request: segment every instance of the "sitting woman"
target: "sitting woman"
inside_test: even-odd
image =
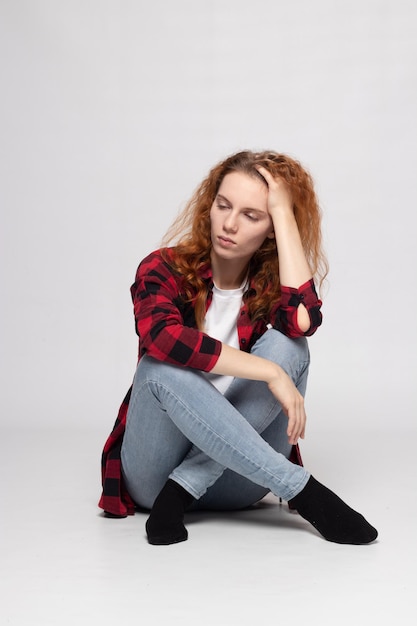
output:
[[[321,323],[321,312],[313,278],[324,279],[327,264],[321,249],[320,212],[310,175],[293,158],[273,152],[243,152],[230,156],[211,170],[165,238],[164,247],[146,257],[140,264],[131,291],[139,343],[139,360],[133,383],[121,407],[115,426],[105,445],[102,458],[103,492],[99,505],[110,516],[133,514],[136,506],[151,510],[145,527],[150,544],[171,544],[188,539],[184,521],[185,510],[234,510],[250,506],[270,492],[284,499],[328,541],[350,544],[366,544],[375,540],[378,532],[359,514],[313,477],[301,463],[297,441],[304,437],[306,422],[304,400],[309,364],[307,336],[312,335]]]

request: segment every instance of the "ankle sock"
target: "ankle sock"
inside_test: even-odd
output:
[[[352,544],[356,545],[370,543],[376,539],[378,535],[377,530],[371,526],[363,516],[349,507],[335,494],[311,476],[303,490],[288,503],[297,510],[299,514],[316,528],[326,540],[343,544]]]
[[[194,497],[173,480],[169,479],[157,497],[152,508],[150,515],[146,523],[146,530],[149,543],[155,545],[167,545],[184,541],[188,538],[188,533],[183,523],[185,510],[190,506],[194,499]]]

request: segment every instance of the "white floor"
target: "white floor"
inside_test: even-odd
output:
[[[359,442],[348,435],[334,435],[335,448],[320,447],[320,434],[304,452],[313,473],[369,519],[381,533],[377,542],[369,546],[342,546],[326,542],[298,516],[270,495],[255,509],[232,514],[188,514],[189,541],[171,547],[148,546],[144,533],[145,514],[121,520],[104,519],[96,506],[99,495],[99,458],[105,432],[46,432],[3,432],[2,440],[0,625],[38,625],[147,623],[228,626],[252,624],[341,624],[370,625],[388,622],[404,625],[415,624],[416,563],[416,433],[401,437],[364,435]],[[353,470],[347,470],[348,460],[353,460]]]

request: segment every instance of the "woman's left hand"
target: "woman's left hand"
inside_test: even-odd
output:
[[[268,211],[272,218],[277,217],[282,213],[289,213],[293,214],[293,203],[291,191],[282,177],[273,177],[271,173],[265,168],[260,166],[256,168],[266,181],[268,186]]]
[[[276,367],[277,372],[273,379],[268,382],[268,386],[271,392],[280,403],[288,419],[287,435],[289,443],[293,445],[297,444],[299,438],[304,439],[306,423],[306,416],[304,402],[304,398],[298,390],[291,379],[281,367]]]

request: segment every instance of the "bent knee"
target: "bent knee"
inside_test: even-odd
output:
[[[176,389],[189,388],[199,384],[199,380],[203,383],[207,384],[207,380],[205,379],[200,371],[185,367],[180,366],[155,359],[145,354],[139,362],[136,372],[135,383],[139,385],[150,382],[162,384],[167,387]]]
[[[285,363],[296,362],[306,365],[310,363],[310,357],[308,343],[306,337],[290,338],[275,329],[268,329],[255,344],[252,350],[252,353],[277,363],[285,368]]]

